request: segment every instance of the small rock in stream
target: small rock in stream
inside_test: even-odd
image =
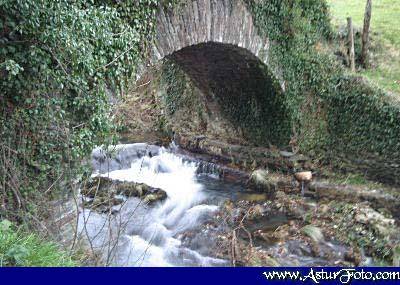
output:
[[[270,173],[264,169],[257,169],[251,173],[250,177],[248,181],[247,186],[251,189],[269,194],[275,194],[277,191],[293,189],[293,184],[290,177],[277,173]]]
[[[319,243],[320,243],[324,241],[324,236],[320,228],[317,227],[312,225],[307,225],[301,229],[301,232],[312,239],[314,242]]]

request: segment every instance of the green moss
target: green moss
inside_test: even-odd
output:
[[[162,97],[168,115],[173,115],[177,110],[183,106],[188,98],[185,94],[187,87],[188,80],[184,72],[174,63],[172,61],[166,60],[162,66],[161,75],[162,73],[162,80],[161,84],[163,88]]]
[[[400,137],[400,109],[396,102],[391,101],[389,97],[381,91],[354,77],[349,77],[341,76],[338,81],[336,92],[327,98],[329,106],[329,125],[332,136],[332,145],[339,151],[351,152],[359,154],[373,154],[387,157],[396,158],[400,158],[400,142],[398,138]]]

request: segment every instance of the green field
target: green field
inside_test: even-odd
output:
[[[373,39],[375,42],[380,41],[383,46],[375,53],[373,63],[374,67],[369,70],[359,72],[386,90],[400,95],[400,0],[380,0],[378,1],[372,1],[372,16],[371,29],[374,34]],[[361,28],[363,24],[364,11],[366,0],[328,0],[332,16],[333,23],[337,26],[346,25],[346,17],[352,17],[355,26]]]

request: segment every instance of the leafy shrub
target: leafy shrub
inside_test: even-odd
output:
[[[75,266],[78,264],[65,252],[60,250],[55,244],[44,241],[34,234],[27,234],[21,230],[16,228],[7,220],[0,221],[0,266]]]
[[[3,0],[0,6],[0,167],[0,178],[5,188],[0,195],[7,206],[5,216],[17,210],[31,212],[36,209],[31,202],[43,200],[43,192],[59,196],[61,188],[68,193],[69,183],[82,172],[79,161],[91,152],[94,146],[111,142],[116,129],[112,122],[111,100],[122,92],[141,57],[145,49],[142,40],[151,38],[152,23],[157,2],[153,0],[135,1],[116,1],[84,0],[70,1]]]

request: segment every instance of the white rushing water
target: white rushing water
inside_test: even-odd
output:
[[[119,219],[127,222],[122,241],[116,249],[114,265],[141,266],[212,266],[225,265],[225,261],[207,256],[199,252],[182,245],[181,238],[182,234],[198,226],[218,210],[218,206],[215,201],[211,202],[204,185],[199,182],[196,172],[198,165],[194,162],[190,162],[164,149],[160,149],[157,155],[138,158],[133,161],[130,168],[112,171],[101,175],[116,180],[144,183],[150,186],[163,189],[167,194],[167,199],[153,206],[144,205],[138,198],[129,198],[119,213]],[[101,219],[100,215],[92,212],[92,220]],[[93,231],[91,235],[95,235],[97,231]],[[86,210],[86,216],[90,215]]]

